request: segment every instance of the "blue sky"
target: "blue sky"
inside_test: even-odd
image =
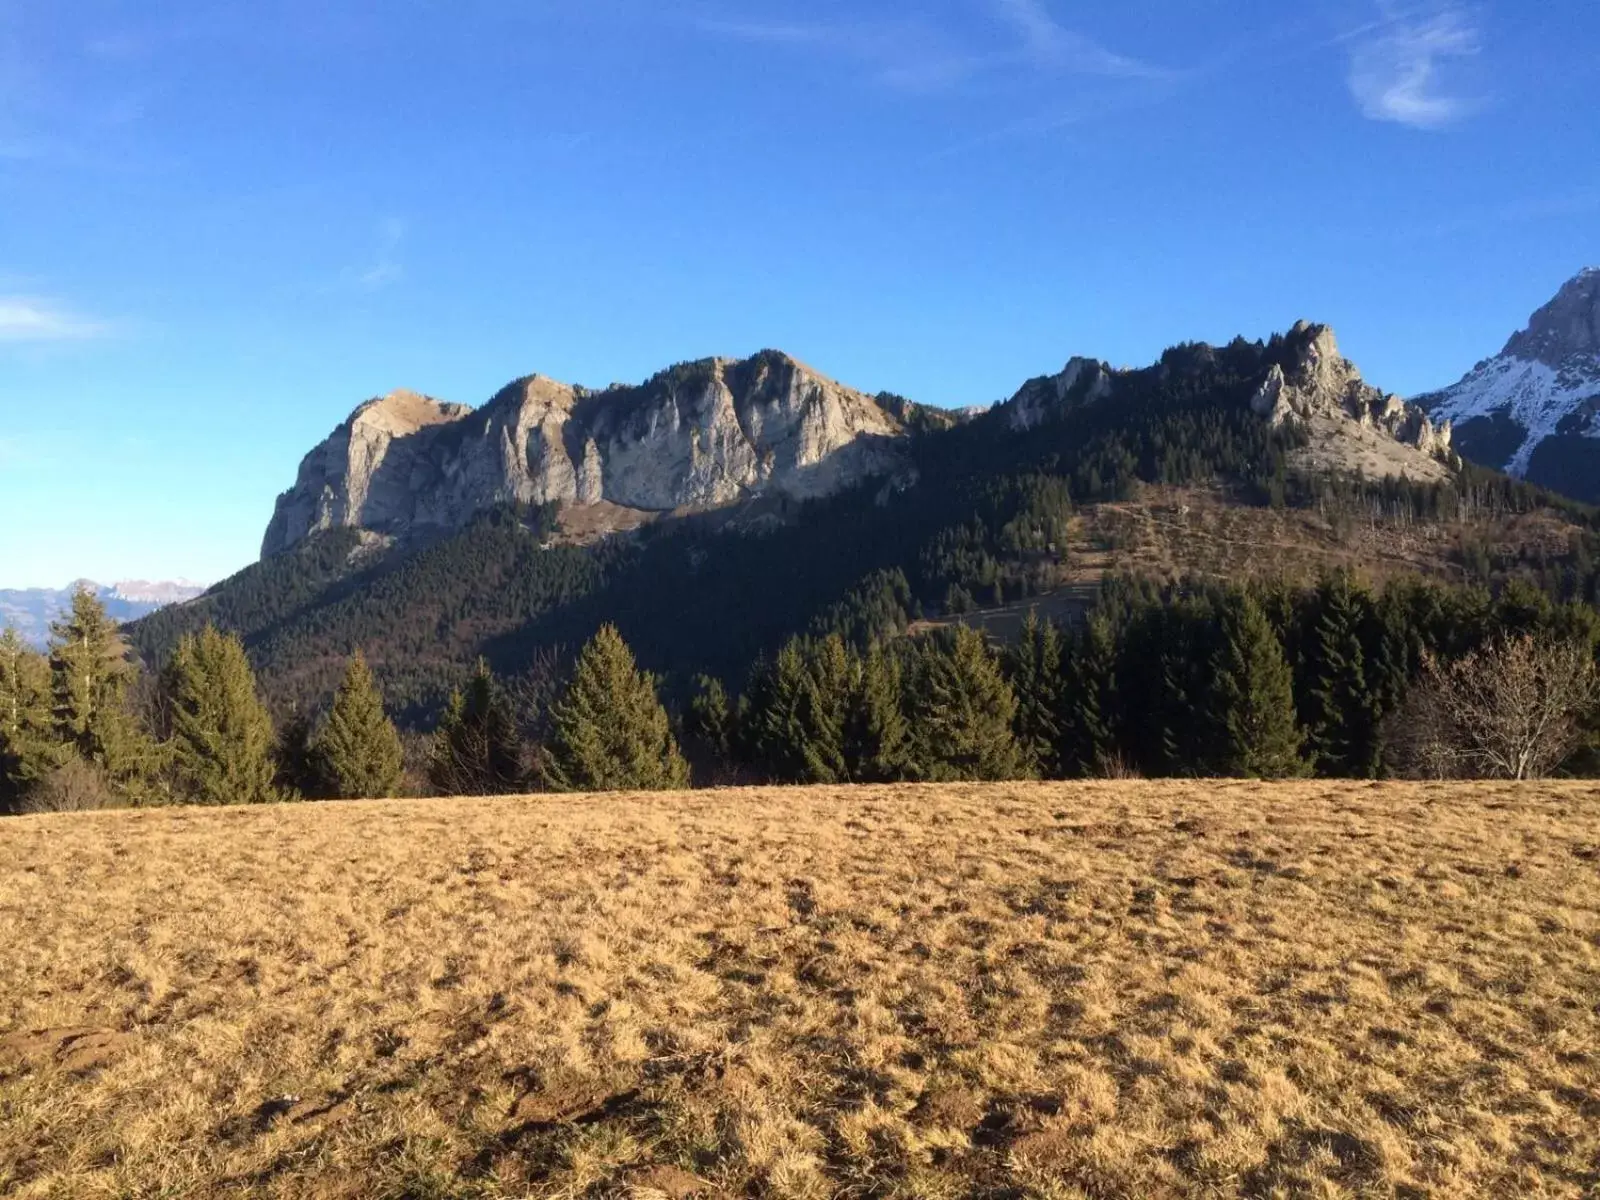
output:
[[[1332,323],[1370,380],[1406,394],[1455,381],[1583,265],[1600,263],[1600,8],[1591,1],[1212,0],[946,0],[912,7],[836,0],[204,0],[0,0],[0,586],[58,585],[76,576],[217,579],[253,560],[276,493],[291,483],[299,458],[364,398],[403,386],[474,404],[528,371],[592,385],[639,380],[675,360],[780,347],[850,384],[949,405],[987,402],[1080,353],[1140,365],[1177,340],[1265,336],[1303,316]]]

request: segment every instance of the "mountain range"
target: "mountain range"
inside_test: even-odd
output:
[[[340,527],[412,542],[460,530],[479,514],[502,504],[560,505],[565,526],[601,535],[658,518],[739,507],[755,501],[800,502],[830,496],[872,477],[902,478],[911,463],[910,448],[919,435],[971,420],[994,420],[1024,432],[1063,412],[1118,406],[1132,373],[1089,359],[1073,359],[1060,374],[1031,381],[993,414],[943,413],[891,395],[871,396],[840,384],[779,351],[767,350],[747,360],[711,359],[676,365],[639,386],[593,391],[533,375],[510,384],[478,410],[402,390],[363,403],[301,462],[295,484],[279,498],[261,547],[264,559],[291,549],[317,533]],[[1436,482],[1449,475],[1452,434],[1420,409],[1368,385],[1340,353],[1333,330],[1301,321],[1287,337],[1285,360],[1265,365],[1249,404],[1273,428],[1290,421],[1306,434],[1302,466]]]
[[[0,589],[0,629],[13,626],[27,644],[42,648],[48,641],[50,624],[70,607],[75,593],[85,588],[99,597],[111,618],[123,622],[132,622],[170,605],[192,600],[203,593],[205,587],[185,581],[158,582],[126,581],[105,585],[86,580],[78,580],[61,589]]]
[[[1456,385],[1417,398],[1417,404],[1437,419],[1454,422],[1459,449],[1468,458],[1590,503],[1600,503],[1600,268],[1588,268],[1567,282],[1550,302],[1533,314],[1525,328],[1511,337],[1500,354],[1479,363]]]
[[[1327,327],[1304,322],[1266,341],[1175,345],[1148,367],[1124,370],[1087,357],[1023,383],[1005,403],[959,415],[849,388],[779,352],[680,364],[637,386],[592,391],[530,375],[476,409],[401,392],[363,403],[306,457],[271,517],[260,561],[195,601],[148,616],[131,629],[146,662],[161,663],[179,637],[209,622],[240,634],[279,713],[326,704],[353,647],[363,648],[401,721],[422,728],[479,657],[513,680],[544,679],[603,623],[615,623],[646,666],[680,697],[701,672],[738,684],[752,663],[796,633],[836,631],[858,640],[894,636],[972,612],[991,623],[1036,606],[1064,619],[1093,602],[1108,571],[1168,579],[1278,574],[1306,578],[1336,567],[1490,580],[1521,572],[1570,591],[1594,585],[1574,555],[1592,548],[1591,516],[1560,499],[1462,462],[1450,423],[1364,381]]]

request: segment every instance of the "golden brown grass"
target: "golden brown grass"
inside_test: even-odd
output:
[[[1592,787],[1103,784],[700,793],[676,797],[387,803],[24,818],[0,824],[0,1193],[32,1197],[971,1196],[991,1197],[1472,1195],[1579,1196],[1600,1192],[1600,789]]]

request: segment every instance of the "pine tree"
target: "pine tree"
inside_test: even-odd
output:
[[[701,674],[696,681],[696,691],[691,701],[686,723],[686,735],[697,748],[696,756],[707,761],[719,776],[732,770],[736,744],[738,740],[737,716],[722,680]]]
[[[928,639],[921,648],[911,704],[911,721],[916,752],[914,765],[919,774],[930,780],[1002,780],[1023,777],[1027,772],[1012,729],[1018,702],[982,635],[969,627],[958,626],[950,636]]]
[[[98,598],[82,587],[74,595],[69,615],[52,625],[50,652],[52,715],[56,739],[82,759],[101,770],[112,787],[125,798],[138,799],[145,794],[148,777],[158,758],[154,744],[129,710],[128,694],[137,674],[126,645]]]
[[[1207,743],[1206,732],[1200,727],[1208,715],[1204,712],[1205,668],[1210,655],[1196,664],[1195,612],[1188,600],[1140,600],[1121,629],[1115,672],[1121,690],[1119,696],[1125,747],[1135,765],[1146,774],[1161,776],[1194,775],[1201,767],[1196,755]]]
[[[55,736],[51,714],[50,672],[46,659],[25,646],[14,629],[8,627],[0,637],[0,809],[12,806],[66,758],[66,751]]]
[[[860,662],[844,733],[845,756],[853,779],[858,782],[892,782],[905,778],[909,764],[909,731],[905,715],[899,664],[881,646],[874,646]]]
[[[653,678],[639,670],[632,653],[615,627],[605,624],[581,652],[570,685],[553,710],[552,735],[544,756],[544,775],[553,788],[564,791],[673,790],[688,787],[689,771],[672,735],[668,716],[657,695]]]
[[[1057,777],[1060,772],[1061,733],[1059,715],[1062,657],[1061,635],[1053,622],[1039,619],[1036,610],[1030,609],[1024,623],[1020,639],[1007,653],[1007,675],[1018,701],[1016,729],[1019,746],[1027,763],[1035,772],[1049,778]]]
[[[1114,732],[1115,640],[1109,618],[1096,612],[1090,616],[1084,628],[1064,652],[1058,700],[1061,743],[1059,762],[1062,773],[1070,777],[1093,777],[1105,774],[1117,755]]]
[[[173,760],[181,794],[193,804],[216,805],[271,803],[282,798],[275,785],[275,736],[271,719],[257,692],[254,675],[240,639],[208,626],[199,633],[180,640],[165,674],[165,686],[171,710]]]
[[[1380,748],[1377,729],[1378,699],[1368,682],[1362,634],[1364,622],[1363,600],[1345,575],[1325,581],[1318,589],[1313,613],[1316,619],[1306,645],[1308,683],[1302,701],[1311,757],[1319,776],[1345,778],[1370,778],[1378,772]]]
[[[1213,660],[1214,711],[1222,732],[1213,763],[1219,775],[1275,779],[1293,777],[1305,772],[1300,753],[1302,738],[1296,722],[1292,675],[1278,638],[1260,607],[1245,593],[1233,593],[1224,604],[1221,621],[1222,642]]]
[[[428,769],[429,781],[438,793],[445,796],[502,795],[517,791],[521,778],[521,743],[507,700],[485,662],[480,659],[476,672],[464,691],[453,692],[435,734]]]
[[[800,709],[801,743],[798,754],[805,767],[803,782],[822,784],[851,782],[852,771],[846,755],[846,728],[855,691],[858,662],[838,635],[833,634],[810,648]]]
[[[385,713],[381,693],[359,648],[352,656],[325,723],[316,740],[314,751],[321,793],[337,799],[382,798],[396,795],[403,775],[403,750],[398,733]]]
[[[275,763],[274,785],[284,800],[293,801],[309,798],[323,798],[322,791],[324,784],[315,752],[315,728],[309,716],[296,708],[279,728],[273,755]]]
[[[805,754],[805,708],[808,677],[802,642],[797,637],[786,644],[772,661],[759,661],[752,671],[747,696],[749,706],[747,718],[741,726],[744,756],[763,777],[776,782],[795,783],[805,780],[808,769]]]

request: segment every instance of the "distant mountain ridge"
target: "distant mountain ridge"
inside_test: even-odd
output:
[[[1460,451],[1469,459],[1591,503],[1600,503],[1600,268],[1587,268],[1567,282],[1549,303],[1534,313],[1525,329],[1511,337],[1499,355],[1483,361],[1452,387],[1416,398],[1416,402],[1435,418],[1455,423]]]
[[[396,713],[421,728],[480,656],[506,675],[525,674],[587,640],[603,622],[617,625],[646,666],[680,694],[700,672],[732,681],[794,633],[836,630],[853,639],[900,636],[917,620],[1039,598],[1049,612],[1092,599],[1104,574],[1158,567],[1260,573],[1340,560],[1335,516],[1409,521],[1425,569],[1460,572],[1448,559],[1463,535],[1443,518],[1455,509],[1458,485],[1473,488],[1474,513],[1487,513],[1513,481],[1465,480],[1446,425],[1363,381],[1327,327],[1303,322],[1267,341],[1175,345],[1147,367],[1122,371],[1088,358],[1023,384],[1009,400],[965,415],[835,385],[777,352],[675,367],[642,386],[589,393],[530,376],[475,413],[411,397],[369,403],[304,460],[296,486],[279,501],[262,559],[193,602],[139,621],[132,640],[147,664],[159,667],[181,636],[211,623],[240,635],[278,712],[317,710],[334,690],[352,647],[362,647]],[[1188,533],[1186,500],[1165,515],[1153,511],[1176,491],[1240,517],[1224,537]],[[621,502],[678,505],[629,526]],[[583,472],[592,439],[601,469]]]
[[[403,390],[367,401],[302,460],[294,486],[280,496],[262,543],[263,560],[288,551],[320,531],[349,528],[400,540],[459,532],[478,514],[505,504],[557,504],[591,511],[583,526],[590,536],[637,526],[641,518],[697,512],[764,498],[801,501],[830,496],[875,476],[895,474],[909,462],[909,444],[920,436],[1001,417],[1014,430],[1029,430],[1056,414],[1115,400],[1141,372],[1118,371],[1092,359],[1074,358],[1060,375],[1031,380],[1009,401],[992,409],[934,410],[889,394],[872,396],[838,383],[777,350],[742,360],[715,358],[677,365],[638,386],[592,391],[535,375],[516,381],[477,410]],[[1272,428],[1292,422],[1305,433],[1304,467],[1435,482],[1445,478],[1454,462],[1449,424],[1437,425],[1421,410],[1366,384],[1354,366],[1341,356],[1332,329],[1303,321],[1274,341],[1252,405]]]
[[[85,587],[101,600],[110,616],[118,622],[132,622],[168,606],[193,600],[205,592],[204,586],[184,580],[159,582],[123,581],[104,586],[89,580],[78,580],[61,589],[0,589],[0,628],[15,627],[22,638],[30,645],[42,648],[48,640],[50,624],[71,606],[73,595]]]

